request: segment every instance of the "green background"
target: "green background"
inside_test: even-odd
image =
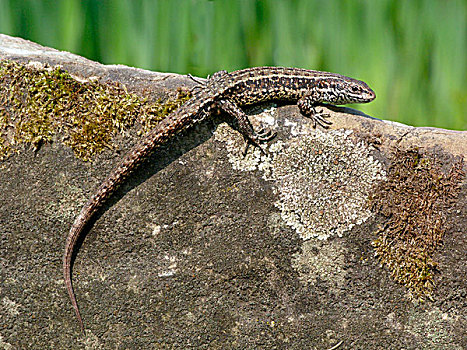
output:
[[[232,70],[261,65],[293,66],[335,72],[366,81],[376,91],[377,99],[372,103],[357,107],[372,116],[419,126],[432,126],[465,130],[467,125],[467,0],[406,0],[330,1],[290,0],[286,1],[232,0],[163,0],[159,1],[111,0],[0,0],[0,33],[21,37],[62,50],[67,50],[104,63],[117,63],[159,71],[166,71],[205,76],[221,69]]]

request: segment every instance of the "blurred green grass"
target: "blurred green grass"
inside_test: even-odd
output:
[[[205,76],[221,69],[232,70],[261,65],[279,65],[331,71],[364,80],[377,92],[377,99],[372,103],[357,107],[372,116],[418,126],[432,126],[463,130],[467,127],[467,2],[463,0],[381,0],[375,1],[247,0],[159,0],[105,0],[0,0],[0,33],[22,37],[57,49],[70,51],[104,63],[119,63],[159,71],[167,71]]]

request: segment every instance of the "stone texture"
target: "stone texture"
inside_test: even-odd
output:
[[[386,268],[381,267],[372,245],[379,225],[387,220],[368,205],[368,198],[387,177],[395,150],[416,149],[425,156],[439,159],[447,170],[467,154],[467,133],[431,128],[417,128],[371,118],[349,108],[330,107],[332,125],[330,130],[313,129],[295,106],[268,105],[248,110],[256,127],[267,125],[279,135],[267,145],[267,156],[252,148],[242,157],[242,137],[227,124],[225,117],[215,117],[182,135],[155,153],[110,200],[86,237],[76,257],[73,274],[76,293],[87,331],[81,335],[63,284],[62,257],[66,235],[81,206],[139,136],[134,131],[117,137],[120,150],[107,150],[91,162],[80,161],[61,143],[45,144],[35,152],[28,148],[0,163],[0,349],[43,348],[208,349],[327,349],[342,341],[340,349],[467,349],[466,184],[464,175],[458,195],[446,214],[446,232],[434,258],[438,262],[432,299],[422,303],[410,297],[409,288],[394,281]],[[154,99],[165,96],[179,86],[192,86],[192,81],[182,76],[152,72],[121,66],[107,66],[17,38],[0,35],[0,59],[58,64],[78,78],[87,79],[92,76],[123,83],[131,92]]]

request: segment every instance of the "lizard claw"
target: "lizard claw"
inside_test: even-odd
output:
[[[316,128],[317,124],[326,129],[333,123],[325,119],[330,117],[330,114],[327,113],[317,112],[316,105],[311,102],[306,98],[302,98],[297,102],[297,106],[298,106],[303,115],[313,120],[313,127]]]
[[[243,151],[243,156],[246,156],[248,150],[250,145],[252,145],[260,150],[263,155],[267,155],[267,151],[266,151],[262,148],[260,144],[268,142],[276,136],[276,133],[269,129],[263,128],[261,128],[261,129],[254,133],[253,137],[245,137],[245,141],[246,141],[244,150]]]
[[[263,155],[267,155],[267,151],[260,146],[256,141],[248,140],[246,140],[244,148],[242,152],[243,157],[245,157],[247,155],[250,145],[254,146],[254,147],[258,148]]]
[[[262,128],[255,133],[255,140],[262,143],[263,142],[271,141],[269,140],[273,139],[276,135],[277,134],[270,129]]]
[[[317,124],[326,129],[328,129],[332,122],[324,118],[329,118],[330,116],[330,114],[324,113],[316,113],[312,115],[311,116],[311,117],[313,121],[313,127],[316,128]]]
[[[269,129],[262,128],[256,132],[251,136],[246,136],[244,135],[245,142],[245,146],[242,153],[244,157],[245,157],[247,153],[250,146],[251,145],[258,148],[264,156],[268,153],[261,147],[261,143],[265,143],[273,139],[276,135],[277,134]]]

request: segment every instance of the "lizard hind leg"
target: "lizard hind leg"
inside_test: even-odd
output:
[[[326,113],[321,113],[316,111],[316,102],[313,101],[311,96],[306,96],[297,101],[297,105],[303,115],[307,117],[312,119],[313,123],[313,127],[316,128],[317,124],[326,129],[333,123],[325,119],[330,117],[330,115]]]
[[[198,90],[198,92],[207,86],[207,80],[203,80],[193,76],[190,74],[186,75],[197,84],[189,91],[193,94],[196,93]]]
[[[204,86],[206,86],[207,81],[203,79],[203,80],[199,78],[192,76],[194,75],[188,74],[187,75],[188,77],[199,85]]]
[[[247,115],[236,105],[230,101],[226,100],[221,100],[216,103],[219,108],[224,112],[233,117],[237,122],[238,130],[242,135],[246,142],[246,147],[243,153],[245,154],[250,144],[260,149],[262,153],[266,153],[260,146],[260,144],[268,141],[275,137],[275,133],[270,130],[263,128],[257,131],[255,131]]]

